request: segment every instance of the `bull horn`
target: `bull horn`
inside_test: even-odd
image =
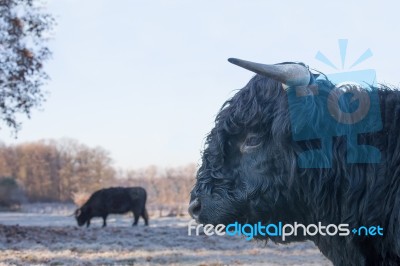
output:
[[[79,217],[81,213],[81,209],[80,208],[78,209],[74,212],[74,214],[77,218],[78,215]]]
[[[310,80],[310,73],[307,67],[297,63],[279,64],[271,65],[256,63],[239,59],[234,58],[230,58],[227,60],[231,63],[251,71],[278,81],[282,83],[284,89],[294,86],[305,86],[309,84]]]

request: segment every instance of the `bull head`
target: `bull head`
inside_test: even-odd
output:
[[[300,63],[282,63],[273,65],[261,64],[234,58],[230,58],[227,60],[231,63],[256,73],[281,82],[284,89],[294,86],[305,86],[309,84],[310,80],[310,73],[307,67]]]
[[[301,63],[283,63],[272,65],[256,63],[234,58],[228,58],[229,62],[258,74],[241,90],[231,99],[225,103],[217,116],[214,127],[207,137],[206,146],[202,158],[202,164],[197,174],[197,181],[191,193],[191,198],[189,210],[190,215],[199,222],[213,224],[238,222],[277,221],[285,221],[289,219],[284,213],[290,213],[287,206],[297,206],[289,201],[289,186],[281,186],[292,172],[292,161],[288,160],[296,153],[290,145],[288,149],[284,149],[289,133],[286,91],[276,90],[280,88],[307,87],[313,80],[313,75],[309,70],[307,66]]]

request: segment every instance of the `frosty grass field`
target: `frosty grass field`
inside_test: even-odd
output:
[[[108,217],[108,228],[101,228],[101,219],[94,219],[89,229],[77,227],[74,217],[69,216],[74,210],[74,205],[46,204],[31,204],[23,207],[22,212],[0,212],[0,265],[203,265],[313,265],[332,265],[321,254],[315,246],[309,242],[286,245],[278,245],[256,241],[247,242],[244,238],[224,236],[187,236],[187,224],[190,218],[151,218],[149,227],[145,227],[142,219],[137,227],[131,227],[132,219],[131,215],[113,216]]]

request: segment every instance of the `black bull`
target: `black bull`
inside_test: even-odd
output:
[[[133,225],[137,225],[140,215],[145,220],[145,224],[148,225],[148,215],[145,207],[147,195],[145,189],[141,187],[113,187],[99,190],[93,193],[85,204],[80,208],[75,211],[75,216],[79,226],[86,224],[88,228],[93,217],[99,217],[103,218],[103,227],[106,227],[106,219],[109,214],[121,214],[132,211],[134,217],[134,221]]]
[[[301,233],[287,238],[285,242],[310,240],[314,242],[325,256],[329,258],[335,265],[400,265],[400,94],[398,90],[382,86],[376,88],[382,126],[379,131],[359,133],[352,144],[344,136],[336,135],[328,148],[332,153],[311,158],[317,161],[328,158],[333,164],[329,167],[301,168],[298,164],[300,155],[308,150],[321,149],[323,144],[320,139],[293,141],[293,134],[302,128],[294,128],[291,122],[288,96],[294,89],[315,86],[318,90],[318,94],[309,94],[306,103],[293,109],[298,117],[302,117],[311,131],[332,126],[327,124],[326,114],[321,111],[326,104],[330,93],[336,87],[327,79],[316,79],[303,64],[288,63],[273,65],[264,65],[231,58],[231,62],[258,74],[231,99],[225,103],[217,116],[214,127],[208,135],[202,158],[202,163],[197,175],[197,181],[191,193],[189,212],[199,223],[226,224],[236,222],[254,224],[260,222],[268,224],[280,222],[290,224],[298,223],[305,224],[349,224],[350,228],[362,226],[379,226],[383,228],[383,236],[370,236],[365,235],[331,236],[325,235],[305,236]],[[348,163],[346,160],[355,146],[364,144],[376,147],[381,156],[378,162],[358,162]],[[258,237],[263,239],[282,242],[279,237]],[[351,134],[353,129],[350,125],[346,130]],[[361,100],[358,105],[366,104]]]

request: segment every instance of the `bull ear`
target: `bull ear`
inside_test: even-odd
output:
[[[76,217],[80,216],[81,212],[81,209],[80,208],[75,211],[75,215]]]
[[[310,73],[307,67],[302,64],[296,63],[286,63],[271,65],[256,63],[239,59],[234,58],[230,58],[227,60],[231,63],[239,66],[256,73],[270,78],[275,80],[281,82],[284,89],[294,86],[305,86],[309,84],[310,80]]]

